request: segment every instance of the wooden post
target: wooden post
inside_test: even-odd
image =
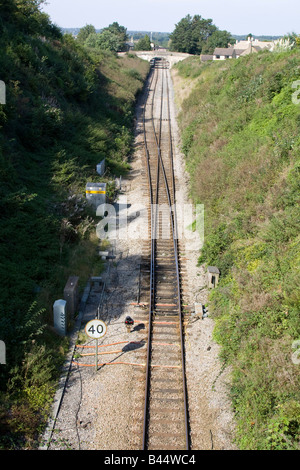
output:
[[[97,373],[98,363],[98,339],[96,339],[96,345],[95,352],[96,350],[95,359],[95,369]]]

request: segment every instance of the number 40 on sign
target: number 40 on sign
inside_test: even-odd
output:
[[[91,338],[96,339],[98,339],[102,337],[106,334],[107,330],[107,325],[101,320],[100,320],[95,319],[88,322],[85,327],[85,331],[87,335]]]

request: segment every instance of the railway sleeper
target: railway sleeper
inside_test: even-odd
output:
[[[182,398],[180,397],[172,398],[162,397],[156,398],[158,397],[152,397],[151,395],[150,400],[150,408],[151,406],[151,399],[156,401],[154,402],[158,403],[162,402],[165,404],[174,404],[178,403],[179,405],[182,404]]]
[[[168,315],[172,313],[174,314],[178,314],[178,308],[170,307],[164,307],[166,306],[160,307],[156,306],[154,311],[156,315],[157,314],[164,315]]]
[[[170,291],[170,293],[177,293],[177,283],[171,284],[157,283],[155,287],[156,287],[156,291],[163,292]]]
[[[173,289],[169,287],[168,289],[161,289],[157,288],[155,291],[155,296],[158,298],[168,299],[172,300],[172,304],[174,304],[178,305],[178,300],[177,302],[178,297],[178,293],[174,287]]]
[[[150,450],[172,450],[181,451],[186,450],[186,449],[185,445],[180,446],[176,446],[170,445],[172,446],[165,444],[159,444],[153,445],[152,443],[151,447],[147,448]]]
[[[164,384],[168,384],[172,383],[173,386],[175,386],[175,382],[177,386],[182,386],[182,379],[180,375],[180,378],[178,374],[173,374],[172,378],[170,375],[172,374],[168,374],[168,376],[164,375],[163,377],[156,377],[155,380],[156,384],[160,383]]]
[[[161,313],[157,313],[155,316],[155,320],[153,321],[165,321],[166,319],[166,315],[161,315]],[[179,317],[178,314],[176,315],[167,315],[168,321],[179,321]]]
[[[165,284],[160,282],[156,284],[156,290],[164,291],[169,290],[172,292],[174,291],[176,293],[178,292],[177,283],[177,281],[175,284],[175,282],[171,284]],[[182,288],[181,289],[182,291]]]
[[[180,394],[182,393],[182,389],[180,388],[155,388],[153,384],[151,386],[151,393],[157,393],[155,392],[164,393],[176,394]]]
[[[170,421],[168,428],[167,430],[165,425],[164,427],[161,421],[155,420],[150,418],[151,420],[151,432],[148,437],[159,435],[167,432],[171,439],[175,436],[178,440],[178,436],[183,436],[184,426],[181,426],[179,421],[178,420]]]
[[[152,340],[155,342],[168,343],[169,346],[179,346],[179,343],[178,338],[172,338],[168,337],[167,339],[165,336],[154,335]]]
[[[172,419],[167,419],[161,415],[157,414],[151,418],[154,424],[155,423],[160,423],[163,425],[171,425],[175,424],[178,426],[183,425],[181,418],[177,416]]]
[[[168,295],[157,295],[156,293],[155,298],[155,303],[158,304],[170,304],[171,302],[175,304],[176,302],[177,304],[178,296],[173,295],[171,298],[170,294]]]
[[[166,322],[163,324],[155,319],[154,318],[153,325],[153,332],[156,333],[160,331],[162,331],[167,332],[163,334],[168,334],[168,332],[173,335],[177,334],[178,336],[179,332],[179,320],[177,324],[168,324],[167,323],[166,318],[162,321]]]
[[[174,311],[166,312],[161,311],[157,311],[156,313],[155,311],[155,317],[156,319],[158,315],[162,320],[162,318],[167,319],[167,318],[169,319],[174,317]],[[178,313],[179,312],[175,312],[175,314],[177,313],[177,319],[178,317]]]

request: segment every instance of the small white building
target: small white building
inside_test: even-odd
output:
[[[236,57],[236,55],[235,51],[233,47],[228,47],[230,48],[215,48],[213,56],[213,60],[220,60],[231,59]]]

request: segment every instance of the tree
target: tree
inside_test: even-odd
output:
[[[217,30],[207,39],[206,43],[203,47],[202,52],[204,54],[213,54],[215,48],[224,48],[228,47],[228,44],[236,42],[235,41],[233,37],[232,39],[231,33],[225,30],[221,31]]]
[[[111,32],[107,30],[104,30],[100,33],[93,33],[89,35],[84,44],[88,47],[97,48],[102,50],[106,50],[114,52],[118,52],[119,48],[119,42],[117,36]]]
[[[107,32],[108,32],[115,36],[117,43],[117,51],[119,52],[126,51],[126,41],[128,40],[127,29],[123,26],[119,25],[118,22],[115,22],[110,25],[102,30],[102,33]]]
[[[151,43],[150,39],[148,35],[146,35],[138,41],[134,49],[138,51],[147,51],[151,50]]]
[[[216,26],[212,24],[212,19],[205,20],[199,15],[195,15],[192,20],[191,24],[191,28],[192,46],[190,53],[193,54],[201,54],[203,47],[210,36],[217,30]]]
[[[171,43],[170,49],[173,51],[184,52],[192,54],[200,54],[204,51],[211,50],[215,43],[227,46],[228,42],[228,37],[231,37],[230,33],[218,31],[217,27],[213,24],[212,19],[205,19],[198,15],[190,16],[192,15],[188,15],[180,21],[175,27],[175,31],[170,35]],[[214,37],[210,40],[213,35]]]
[[[104,50],[108,50],[114,52],[121,52],[126,50],[127,32],[126,28],[119,25],[116,21],[114,23],[103,29],[100,33],[96,33],[96,29],[92,27],[90,34],[85,38],[84,44],[89,47],[98,48]]]
[[[77,38],[78,42],[82,43],[83,44],[91,34],[95,34],[96,32],[96,30],[94,26],[90,24],[88,25],[87,23],[87,25],[80,29],[78,33]]]
[[[18,33],[25,33],[30,36],[44,36],[48,38],[61,39],[62,35],[60,28],[52,23],[48,15],[40,10],[41,5],[46,1],[44,0],[0,0],[0,14],[1,32],[7,29],[9,24]]]
[[[192,16],[188,15],[180,21],[176,26],[174,32],[170,35],[171,43],[170,48],[172,51],[185,52],[189,52],[191,48],[191,37],[190,33],[191,25],[191,17]]]

